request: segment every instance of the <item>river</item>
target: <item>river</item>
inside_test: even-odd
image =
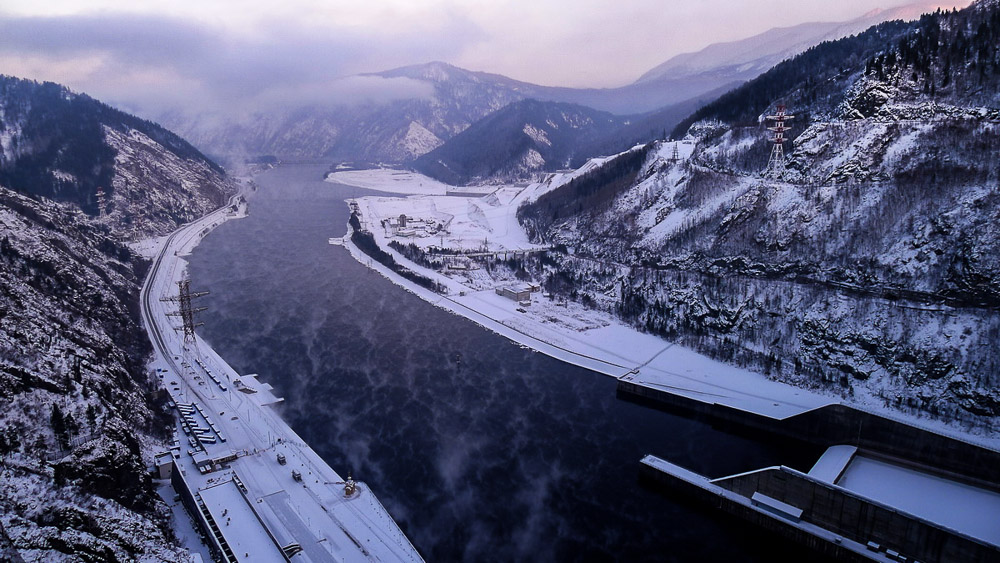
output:
[[[637,478],[640,457],[649,452],[703,474],[718,476],[780,463],[807,470],[819,453],[727,434],[701,422],[615,399],[615,380],[523,348],[463,318],[438,309],[372,272],[326,240],[345,234],[348,212],[344,199],[370,193],[364,190],[321,182],[324,166],[300,165],[277,168],[257,177],[261,189],[249,196],[250,217],[222,225],[202,242],[189,261],[193,288],[212,292],[198,303],[208,307],[200,334],[240,373],[258,373],[286,400],[281,412],[288,422],[334,469],[368,483],[427,561],[617,560],[702,561],[799,561],[810,557],[718,512],[643,488]]]

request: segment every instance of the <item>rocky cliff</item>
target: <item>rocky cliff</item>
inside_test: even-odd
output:
[[[173,134],[61,87],[4,77],[0,82],[0,365],[0,518],[6,551],[29,561],[95,561],[176,560],[181,557],[148,473],[148,455],[169,423],[144,366],[152,349],[139,321],[139,288],[148,263],[124,245],[124,240],[161,234],[219,205],[235,188],[221,170]],[[95,193],[101,187],[106,195],[105,216],[101,216]]]

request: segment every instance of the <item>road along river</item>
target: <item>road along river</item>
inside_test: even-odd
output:
[[[210,229],[236,216],[225,207],[185,225],[164,239],[140,293],[143,320],[155,348],[153,366],[179,414],[172,453],[165,454],[174,469],[170,478],[178,494],[188,499],[188,508],[214,541],[216,556],[227,561],[243,561],[256,557],[271,561],[285,560],[296,552],[302,562],[348,561],[417,561],[421,559],[365,483],[352,486],[314,453],[271,408],[276,398],[253,378],[241,378],[201,340],[182,338],[167,318],[175,309],[176,286],[185,276],[185,256]],[[229,200],[234,209],[238,195]]]
[[[807,470],[821,453],[730,435],[701,422],[616,400],[614,379],[533,352],[413,296],[351,258],[345,249],[326,242],[345,233],[349,210],[343,199],[369,194],[363,190],[321,182],[325,166],[283,166],[255,178],[261,189],[249,197],[250,217],[224,224],[207,236],[190,258],[192,289],[212,291],[198,303],[208,307],[200,334],[240,373],[257,373],[284,399],[283,418],[330,465],[367,482],[422,555],[429,561],[542,560],[794,561],[810,557],[747,527],[641,486],[637,478],[640,457],[651,453],[703,474],[719,476],[779,463]]]

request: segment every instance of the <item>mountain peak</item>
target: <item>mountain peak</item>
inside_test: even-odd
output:
[[[373,73],[373,75],[389,78],[395,78],[402,77],[439,83],[453,80],[459,77],[465,78],[477,74],[472,71],[467,70],[442,61],[432,61],[430,62],[400,67],[381,72]]]
[[[971,0],[954,0],[950,2],[937,0],[917,0],[908,4],[888,9],[875,9],[857,18],[836,22],[809,22],[787,27],[777,27],[745,39],[712,44],[697,52],[683,53],[675,56],[642,75],[634,84],[644,84],[665,80],[703,76],[705,72],[717,72],[723,68],[735,69],[735,75],[744,80],[751,79],[782,61],[798,54],[819,43],[853,35],[881,22],[898,19],[911,20],[940,8],[963,7],[969,4]]]

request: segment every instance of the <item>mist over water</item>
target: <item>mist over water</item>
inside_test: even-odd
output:
[[[780,463],[806,469],[817,454],[753,441],[712,429],[710,425],[617,400],[614,379],[529,351],[468,321],[430,305],[367,269],[326,239],[345,234],[348,214],[345,198],[368,194],[363,190],[321,182],[324,166],[296,166],[276,169],[256,178],[262,189],[250,198],[250,217],[227,223],[207,237],[190,259],[193,288],[212,292],[200,302],[209,308],[201,334],[241,373],[259,373],[286,401],[281,413],[294,429],[341,475],[349,472],[368,484],[428,561],[610,560],[743,561],[803,560],[803,553],[788,552],[769,537],[713,511],[638,486],[639,458],[650,452],[712,477]]]

